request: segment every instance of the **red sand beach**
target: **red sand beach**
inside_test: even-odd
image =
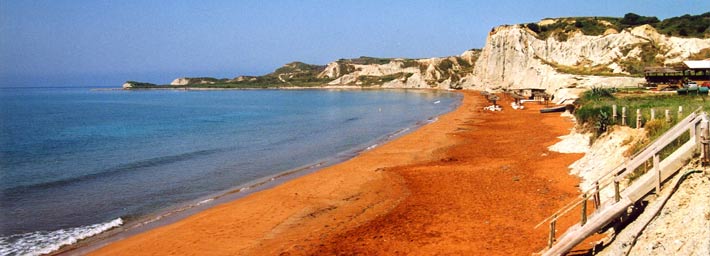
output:
[[[211,208],[180,221],[145,232],[111,244],[92,253],[98,255],[347,255],[355,254],[374,255],[422,255],[441,254],[474,255],[528,255],[546,247],[547,227],[533,229],[535,225],[578,194],[578,178],[568,174],[568,166],[583,155],[579,154],[564,154],[548,151],[547,147],[558,141],[557,137],[568,133],[574,123],[558,114],[539,114],[540,104],[528,103],[525,110],[506,109],[494,113],[481,110],[487,102],[476,92],[464,92],[462,106],[433,123],[345,162],[287,182],[278,186]],[[561,220],[557,230],[563,231],[575,220]],[[503,107],[510,102],[504,98]]]

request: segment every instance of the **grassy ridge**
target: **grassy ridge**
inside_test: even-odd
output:
[[[608,128],[614,125],[621,125],[621,117],[622,107],[626,107],[626,125],[636,129],[637,109],[641,109],[641,125],[648,133],[647,141],[653,140],[672,126],[678,121],[700,107],[704,111],[710,111],[710,98],[706,95],[649,94],[639,90],[621,91],[605,88],[595,88],[586,92],[579,101],[581,107],[575,111],[575,116],[583,130],[592,132],[595,138],[606,132]],[[617,119],[612,118],[613,105],[617,105]],[[666,122],[665,115],[665,110],[670,110],[670,122]],[[651,108],[656,111],[655,119],[651,119],[650,112]],[[683,109],[682,115],[678,115],[679,106]]]
[[[632,139],[622,143],[630,146],[623,156],[629,157],[639,152],[652,142],[693,111],[699,108],[705,111],[710,111],[710,102],[706,96],[696,95],[652,95],[639,91],[632,91],[622,92],[611,89],[596,88],[586,92],[580,100],[582,106],[576,110],[575,115],[582,129],[593,132],[592,142],[604,133],[613,125],[621,125],[620,119],[622,107],[627,107],[627,126],[636,128],[636,110],[641,109],[642,126],[645,131],[645,136],[638,139]],[[679,139],[660,150],[660,159],[664,159],[672,153],[686,141],[690,138],[688,133],[684,133]],[[639,167],[629,176],[629,180],[636,179],[649,170],[649,166],[653,166],[650,158],[648,163]],[[617,119],[612,118],[612,105],[617,105]],[[650,118],[650,109],[656,109],[655,119]],[[665,109],[670,111],[670,122],[665,119]],[[677,113],[680,105],[684,108],[682,114]]]
[[[606,30],[611,29],[618,31],[637,26],[647,24],[652,26],[660,33],[671,36],[702,38],[710,38],[710,12],[698,15],[686,15],[678,17],[669,18],[661,21],[655,17],[638,15],[633,13],[626,14],[623,18],[607,17],[586,17],[560,18],[557,22],[547,25],[542,26],[535,23],[529,23],[524,26],[537,33],[539,39],[545,40],[551,36],[553,36],[560,41],[566,41],[569,33],[575,31],[581,31],[583,34],[595,36],[602,35]]]

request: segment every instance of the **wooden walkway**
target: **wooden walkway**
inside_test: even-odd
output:
[[[621,215],[627,212],[628,208],[651,192],[660,191],[661,183],[677,172],[696,153],[702,142],[703,147],[707,149],[707,141],[710,137],[710,132],[707,114],[696,110],[665,133],[642,151],[633,156],[630,160],[609,172],[596,181],[593,188],[583,193],[580,198],[565,206],[536,226],[536,228],[548,223],[550,228],[548,247],[541,252],[542,255],[561,255],[567,253],[578,244],[591,235],[618,220]],[[556,235],[556,223],[559,218],[569,213],[573,210],[578,209],[581,204],[581,220],[572,226],[557,239]],[[634,180],[625,188],[621,188],[621,182],[631,174],[639,172],[651,161],[653,168]],[[600,196],[600,191],[608,187],[613,187],[614,197],[604,201]],[[668,147],[675,143],[683,143],[679,148],[669,155],[661,159],[662,153],[666,153]],[[587,203],[591,200],[595,209],[593,213],[588,214]],[[679,142],[683,134],[689,134],[687,142]],[[707,154],[705,149],[702,154]]]

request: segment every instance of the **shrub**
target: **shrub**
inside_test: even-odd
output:
[[[576,26],[574,27],[580,28],[584,27],[584,23],[580,20],[576,20],[574,25]]]
[[[542,32],[540,30],[540,26],[536,23],[528,23],[526,26],[527,28],[536,33]]]
[[[670,128],[670,124],[665,121],[666,120],[660,119],[655,119],[647,122],[644,127],[648,134],[648,136],[652,141]]]
[[[602,106],[584,105],[575,111],[575,116],[578,121],[583,124],[592,124],[596,127],[600,128],[606,131],[606,126],[607,126],[613,123],[609,118],[612,108],[611,106]],[[600,119],[604,119],[602,123],[599,123]]]
[[[585,92],[584,92],[583,96],[583,100],[587,101],[591,101],[598,100],[602,98],[614,99],[614,93],[618,91],[617,90],[616,88],[593,87],[592,89]]]
[[[620,23],[631,26],[636,26],[640,25],[658,23],[659,21],[658,17],[653,17],[641,16],[634,13],[627,13],[620,21]]]
[[[610,117],[609,119],[609,114],[603,110],[600,110],[600,112],[595,122],[595,126],[597,134],[602,134],[608,130],[608,128],[612,123]]]

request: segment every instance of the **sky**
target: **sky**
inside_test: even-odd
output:
[[[535,22],[547,17],[606,16],[620,17],[630,12],[662,19],[687,14],[699,14],[710,11],[710,0],[561,0],[527,1],[497,0],[462,1],[457,0],[439,1],[297,0],[289,1],[241,0],[223,1],[180,1],[26,0],[0,0],[0,87],[41,86],[120,86],[126,79],[164,84],[177,77],[202,76],[232,78],[241,75],[264,75],[288,62],[297,61],[324,65],[337,59],[363,56],[420,58],[458,55],[467,49],[483,47],[489,31],[497,25]]]

